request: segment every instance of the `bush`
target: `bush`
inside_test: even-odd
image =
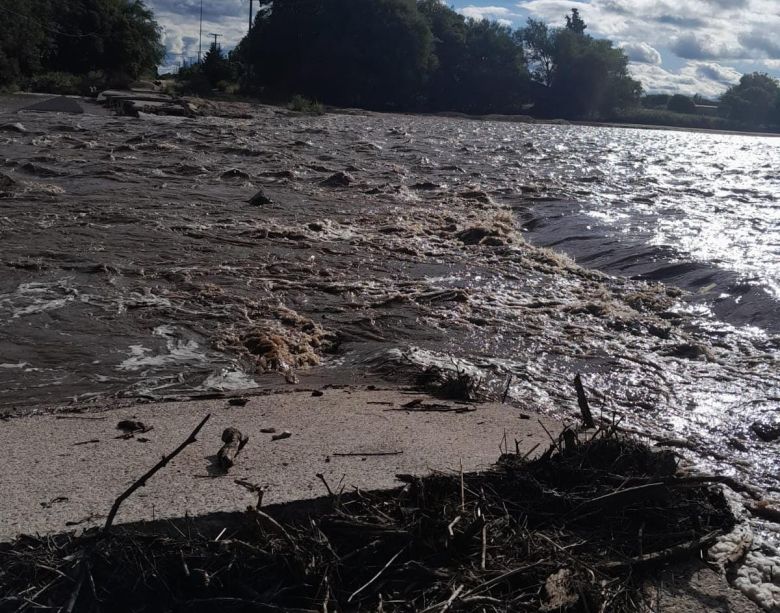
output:
[[[183,94],[197,95],[201,96],[210,94],[212,90],[211,84],[208,78],[202,73],[198,71],[193,71],[189,79],[182,82],[181,86]]]
[[[297,112],[320,115],[324,114],[324,108],[322,104],[316,101],[310,100],[300,95],[294,95],[287,106],[288,109]]]
[[[32,77],[28,80],[26,89],[33,92],[67,95],[78,95],[82,93],[83,89],[83,78],[69,73],[59,72],[49,72]]]
[[[696,104],[689,98],[680,94],[674,94],[669,100],[667,104],[667,110],[678,113],[688,114],[692,114],[696,113]]]

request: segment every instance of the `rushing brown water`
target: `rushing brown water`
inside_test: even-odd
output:
[[[745,143],[776,156],[777,145],[764,139],[597,128],[511,124],[442,118],[363,114],[296,115],[268,107],[252,107],[251,119],[84,116],[2,112],[0,132],[0,337],[0,405],[8,409],[108,397],[172,397],[257,386],[267,378],[311,369],[339,374],[370,370],[402,381],[433,363],[474,370],[499,392],[512,375],[510,393],[516,404],[570,418],[577,413],[571,378],[582,371],[597,412],[622,415],[632,428],[681,441],[707,463],[776,492],[780,486],[777,448],[756,438],[750,425],[776,419],[780,398],[776,298],[776,241],[767,225],[777,220],[777,169],[761,168],[742,198],[749,200],[750,230],[735,231],[737,211],[725,211],[724,232],[743,257],[720,245],[715,256],[702,253],[683,213],[728,197],[705,164],[707,147]],[[685,144],[694,143],[702,155],[676,188],[671,166]],[[567,250],[587,264],[636,279],[589,270],[525,241]],[[742,164],[715,157],[712,161],[732,170]],[[746,245],[753,232],[764,238],[755,250]],[[696,194],[708,180],[712,196]]]

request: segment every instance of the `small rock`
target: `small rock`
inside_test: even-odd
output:
[[[475,245],[479,244],[487,237],[499,235],[497,231],[480,226],[477,226],[465,229],[458,233],[457,236],[460,241],[467,245]]]
[[[245,181],[250,179],[250,177],[247,173],[237,169],[229,169],[221,174],[220,177],[221,180],[234,181]]]
[[[149,426],[140,421],[132,420],[123,420],[117,423],[116,428],[128,434],[138,432],[144,433],[149,431],[153,428]]]
[[[249,402],[249,398],[241,397],[235,397],[237,398],[232,398],[228,400],[229,405],[234,406],[244,406]]]
[[[751,430],[755,433],[758,438],[765,442],[772,442],[780,438],[780,424],[767,424],[758,422],[754,422],[751,426]]]
[[[276,429],[272,427],[268,428],[264,428],[260,429],[260,432],[263,433],[276,433]]]
[[[347,187],[354,182],[354,178],[346,172],[340,171],[321,181],[320,185],[326,187]]]
[[[323,224],[318,222],[310,222],[307,227],[311,230],[315,232],[321,232],[325,229],[324,228]]]
[[[313,396],[311,397],[320,397],[324,395],[324,394],[322,391],[318,390],[314,390],[311,395]]]
[[[253,196],[248,201],[251,205],[256,206],[260,206],[264,205],[273,204],[273,201],[260,190]]]
[[[276,434],[272,436],[272,441],[274,441],[286,439],[291,437],[292,433],[288,431],[283,431],[282,433]]]

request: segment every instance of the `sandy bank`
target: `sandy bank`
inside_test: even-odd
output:
[[[184,440],[205,414],[213,414],[197,440],[123,506],[116,521],[127,522],[205,514],[220,511],[242,511],[257,497],[235,481],[239,479],[266,488],[264,504],[319,497],[326,492],[316,473],[323,474],[332,487],[384,488],[398,485],[394,474],[458,470],[461,460],[466,471],[488,466],[497,459],[505,432],[511,448],[517,438],[520,449],[526,451],[549,440],[536,416],[525,414],[510,406],[490,403],[470,406],[443,403],[469,413],[401,410],[403,404],[420,397],[425,405],[442,401],[393,389],[373,391],[351,388],[325,390],[318,398],[309,391],[252,397],[244,407],[231,406],[226,399],[194,402],[157,403],[103,413],[42,415],[11,419],[0,426],[0,443],[7,459],[0,466],[0,500],[4,500],[0,538],[9,539],[20,533],[47,533],[99,525],[116,497],[136,479]],[[223,429],[233,425],[251,438],[229,475],[220,475],[214,462]],[[138,419],[154,429],[129,439],[115,438],[123,433],[115,428],[121,419]],[[266,428],[292,432],[290,439],[272,441]],[[560,425],[547,419],[541,421],[552,431],[560,430]]]

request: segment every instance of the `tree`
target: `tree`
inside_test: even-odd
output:
[[[780,108],[780,86],[777,80],[764,73],[755,72],[741,76],[739,84],[733,86],[721,97],[719,106],[722,114],[731,119],[755,125],[763,125],[772,123],[780,125],[780,117],[778,117],[778,108]]]
[[[156,72],[157,66],[164,56],[165,51],[160,39],[160,30],[152,14],[141,0],[0,0],[0,84],[21,80],[45,72],[55,71],[83,75],[93,71],[104,71],[110,74],[122,74],[135,79],[145,72]]]
[[[220,82],[233,80],[235,77],[235,73],[231,64],[223,54],[220,48],[213,42],[203,59],[201,69],[204,76],[208,79],[209,83],[212,88],[216,87]]]
[[[566,15],[566,29],[578,35],[583,35],[588,27],[580,16],[578,8],[571,8],[571,15]]]
[[[434,63],[432,35],[414,0],[372,0],[368,3],[349,0],[274,0],[270,11],[259,14],[246,44],[242,44],[241,54],[245,64],[251,64],[256,75],[253,85],[266,87],[280,95],[298,93],[336,105],[383,109],[415,108],[421,104],[421,91]]]
[[[481,114],[492,113],[516,113],[528,99],[528,76],[522,47],[514,37],[511,29],[496,22],[468,19],[436,0],[419,0],[418,9],[426,20],[433,36],[435,61],[425,90],[426,108],[433,110],[447,110]]]
[[[531,76],[543,87],[537,95],[536,111],[547,116],[559,116],[575,118],[609,116],[616,109],[636,105],[642,92],[641,84],[628,75],[628,59],[622,50],[614,47],[611,41],[596,39],[584,33],[587,27],[576,10],[566,20],[567,26],[563,28],[549,28],[546,24],[530,19],[526,27],[516,34],[523,42],[530,62]]]
[[[674,112],[688,114],[694,114],[696,111],[696,105],[692,99],[682,94],[674,94],[669,100],[667,104],[667,110]]]
[[[524,46],[530,72],[533,78],[547,87],[551,86],[555,67],[556,33],[548,27],[546,23],[529,18],[525,28],[517,31],[515,35],[517,40]]]

